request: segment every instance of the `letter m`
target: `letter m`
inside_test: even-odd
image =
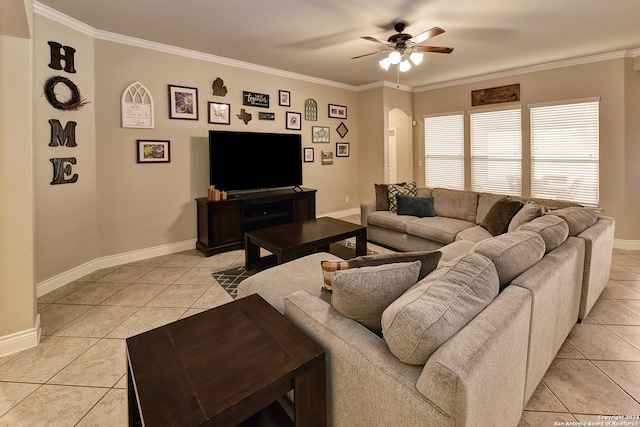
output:
[[[59,120],[55,119],[50,119],[49,123],[51,127],[51,137],[49,145],[51,147],[56,147],[60,145],[70,147],[76,147],[75,129],[77,123],[74,121],[69,121],[65,127],[63,128]]]

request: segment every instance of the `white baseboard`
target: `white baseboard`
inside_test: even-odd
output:
[[[54,277],[37,284],[37,297],[40,297],[69,283],[79,279],[100,269],[111,267],[155,257],[165,255],[181,252],[187,250],[194,249],[196,240],[192,239],[187,241],[180,242],[143,249],[121,254],[113,255],[96,259],[62,273]]]
[[[360,209],[358,206],[357,208],[353,208],[345,210],[327,213],[321,214],[316,217],[332,217],[337,218],[354,215],[359,215],[360,213]]]
[[[636,240],[626,240],[614,239],[614,243],[613,245],[615,249],[630,250],[640,250],[640,241]]]
[[[36,317],[34,328],[0,337],[0,357],[4,356],[39,345],[41,328],[40,325],[40,317],[39,313]]]

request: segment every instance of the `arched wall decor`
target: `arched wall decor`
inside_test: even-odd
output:
[[[307,99],[305,102],[305,120],[310,121],[317,121],[317,113],[318,109],[317,106],[317,102],[313,99]]]
[[[127,128],[154,128],[154,103],[153,98],[149,90],[141,83],[137,81],[126,87],[122,94],[121,101],[122,127]]]

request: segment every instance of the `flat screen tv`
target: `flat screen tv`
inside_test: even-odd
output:
[[[210,184],[222,191],[237,192],[252,190],[302,186],[302,173],[301,134],[287,134],[244,132],[220,131],[209,130]]]

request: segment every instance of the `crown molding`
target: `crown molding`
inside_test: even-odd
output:
[[[542,64],[520,68],[493,73],[486,74],[455,80],[418,87],[414,89],[414,92],[420,92],[467,84],[480,82],[495,79],[515,76],[530,73],[579,65],[605,61],[630,57],[635,57],[640,56],[640,48],[633,50],[624,50],[559,61]]]

